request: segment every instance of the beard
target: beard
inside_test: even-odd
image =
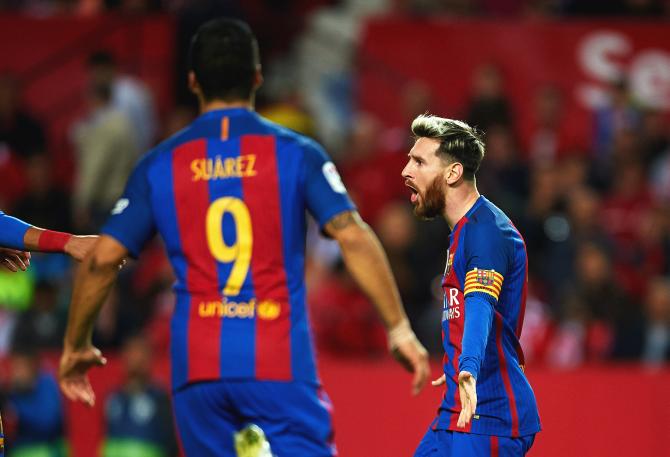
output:
[[[445,202],[444,181],[442,177],[438,176],[431,183],[426,190],[425,194],[422,195],[414,209],[415,216],[425,220],[430,220],[436,217],[443,215],[445,210]]]

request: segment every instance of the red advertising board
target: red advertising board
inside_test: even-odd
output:
[[[530,116],[533,96],[539,88],[551,83],[561,89],[570,118],[570,122],[583,125],[590,122],[589,111],[604,101],[608,84],[625,76],[636,99],[641,103],[666,111],[670,109],[670,24],[661,22],[608,21],[604,22],[578,21],[512,21],[416,20],[380,18],[370,21],[366,26],[358,57],[359,79],[359,104],[362,109],[377,115],[389,125],[404,122],[401,111],[402,86],[413,81],[425,83],[432,91],[433,105],[442,115],[460,117],[471,93],[473,72],[482,65],[492,63],[500,68],[504,78],[506,91],[521,122]]]

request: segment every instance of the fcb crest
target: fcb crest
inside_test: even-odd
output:
[[[475,279],[477,283],[486,286],[491,286],[494,284],[495,272],[494,270],[480,270],[476,270],[476,275]]]
[[[448,258],[445,269],[444,275],[445,277],[449,275],[451,271],[453,263],[454,255],[453,253],[449,253]]]

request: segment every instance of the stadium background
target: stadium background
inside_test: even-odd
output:
[[[438,377],[440,292],[438,284],[448,237],[445,222],[416,223],[400,175],[410,143],[408,122],[423,111],[467,120],[486,132],[488,154],[480,172],[479,189],[508,213],[528,241],[530,290],[522,343],[527,356],[527,373],[537,394],[544,429],[530,455],[662,455],[669,450],[665,436],[670,429],[670,43],[670,2],[649,0],[592,1],[510,0],[286,0],[278,1],[80,0],[0,0],[0,209],[40,226],[83,233],[94,231],[107,207],[95,194],[107,187],[106,174],[91,177],[85,158],[90,146],[77,133],[101,108],[91,83],[95,78],[88,56],[105,50],[118,62],[113,82],[126,78],[140,94],[151,94],[142,108],[156,113],[157,128],[126,120],[126,125],[149,132],[152,144],[178,130],[195,116],[194,101],[185,88],[185,55],[190,35],[205,19],[224,14],[247,19],[259,37],[265,79],[256,107],[269,118],[321,140],[333,156],[364,218],[376,229],[388,253],[413,325],[435,357],[433,377]],[[72,265],[62,257],[35,255],[30,272],[18,275],[0,274],[0,349],[9,452],[37,416],[52,417],[51,440],[61,421],[74,457],[96,456],[110,415],[109,394],[123,386],[131,352],[146,366],[148,355],[124,343],[139,334],[152,348],[151,371],[155,382],[167,388],[167,350],[171,273],[157,241],[136,261],[127,266],[97,325],[95,340],[111,360],[109,368],[92,373],[100,399],[93,410],[63,402],[63,419],[57,398],[30,401],[32,416],[17,406],[17,394],[30,399],[32,380],[54,373],[71,289]],[[386,356],[383,330],[367,300],[356,290],[338,258],[337,249],[314,232],[308,238],[310,304],[324,383],[335,403],[336,440],[342,456],[408,456],[433,416],[441,393],[430,388],[415,400],[409,394],[409,378]],[[107,167],[119,167],[129,150],[114,151],[115,138],[109,139]],[[27,361],[38,350],[40,376]],[[85,175],[94,185],[82,186]]]

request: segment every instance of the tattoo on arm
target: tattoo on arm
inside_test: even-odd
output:
[[[346,211],[335,216],[327,223],[325,227],[327,232],[330,233],[338,231],[343,229],[353,224],[359,224],[362,222],[357,212],[353,211]]]

